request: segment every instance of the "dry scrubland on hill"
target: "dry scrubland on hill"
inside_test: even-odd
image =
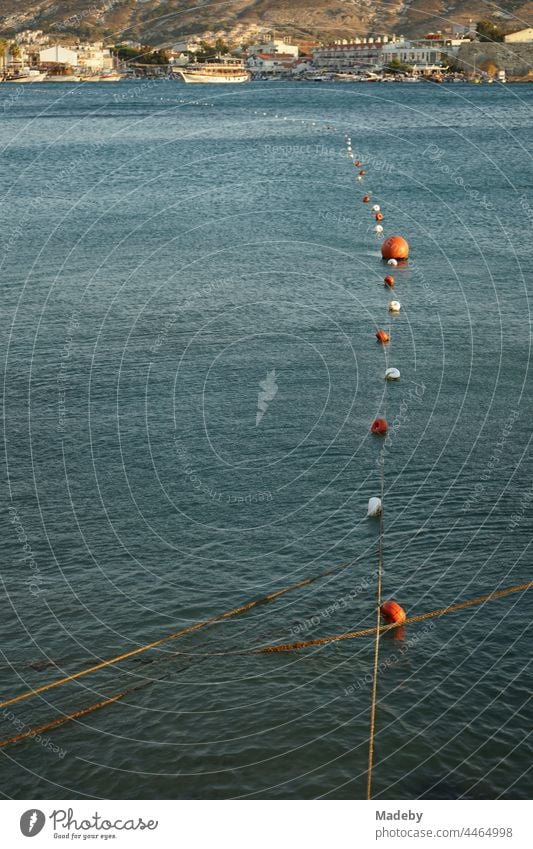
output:
[[[466,24],[470,18],[476,20],[489,17],[496,9],[514,15],[517,28],[533,20],[533,2],[509,0],[497,6],[481,0],[416,0],[401,2],[386,2],[382,0],[272,0],[232,0],[226,4],[180,0],[63,0],[0,0],[0,13],[3,29],[38,28],[50,30],[59,25],[59,31],[79,33],[89,37],[122,36],[160,45],[182,34],[198,32],[214,28],[230,29],[239,23],[270,27],[295,35],[305,35],[339,37],[369,33],[384,34],[393,32],[414,35],[449,27],[453,23]]]

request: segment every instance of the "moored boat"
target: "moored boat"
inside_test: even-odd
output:
[[[215,61],[190,64],[183,68],[176,68],[177,72],[186,83],[220,84],[218,83],[245,83],[249,81],[251,77],[250,71],[245,68],[241,60],[232,58],[220,58]]]
[[[39,72],[38,70],[30,69],[25,70],[9,75],[3,79],[3,82],[20,84],[23,83],[42,82],[46,77],[46,72]]]

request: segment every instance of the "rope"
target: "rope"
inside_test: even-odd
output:
[[[128,691],[125,691],[114,696],[68,715],[62,716],[51,722],[47,723],[14,736],[0,741],[0,748],[20,741],[29,737],[33,737],[44,732],[58,727],[72,720],[76,719],[105,706],[115,702],[124,697]]]
[[[292,591],[311,584],[322,578],[349,567],[354,563],[348,563],[339,565],[302,581],[276,591],[257,600],[249,602],[183,629],[99,663],[34,689],[25,692],[0,703],[0,708],[6,707],[81,677],[139,654],[182,636],[189,634],[223,620],[248,611],[259,605],[268,604],[283,595]]]
[[[415,623],[477,605],[492,600],[502,598],[508,595],[533,588],[533,581],[511,587],[423,614],[408,618],[404,623],[393,623],[338,635],[321,638],[304,642],[283,645],[264,647],[246,654],[253,654],[291,651],[317,645],[359,637],[386,632],[395,628]],[[81,710],[58,718],[50,722],[11,737],[0,741],[0,748],[58,727],[70,721],[74,720],[120,700],[130,693],[156,682],[150,680],[130,688]],[[179,651],[170,655],[168,659],[183,654]],[[224,652],[217,652],[216,656],[221,656]],[[205,658],[209,655],[201,655]],[[228,649],[227,654],[232,651]]]
[[[380,637],[380,620],[382,589],[382,579],[384,548],[384,476],[385,452],[382,448],[380,458],[380,490],[381,508],[379,522],[378,558],[377,575],[376,606],[376,627],[372,684],[368,756],[367,779],[367,801],[372,798],[372,780],[376,711],[379,661]],[[384,407],[385,421],[387,418],[387,381],[386,381],[384,397]],[[385,366],[388,366],[387,350],[385,348]],[[389,325],[389,338],[390,336],[390,323]]]
[[[384,540],[384,455],[382,455],[381,470],[381,503],[380,524],[378,548],[377,585],[376,600],[376,637],[375,641],[372,688],[370,722],[367,779],[367,799],[371,799],[372,776],[374,747],[375,723],[377,695],[380,639],[380,617],[381,601],[383,554]]]
[[[533,588],[533,581],[490,593],[489,594],[408,618],[403,623],[393,623],[330,636],[292,643],[263,647],[252,653],[264,653],[287,652],[320,645],[376,634],[378,630],[382,633],[407,625],[417,623],[432,618],[451,613],[489,601],[507,596],[514,593],[527,590]]]
[[[148,680],[134,685],[116,694],[90,706],[72,713],[61,716],[56,719],[37,727],[5,739],[0,740],[0,749],[23,740],[56,728],[118,701],[131,694],[147,687],[155,683],[159,683],[169,677],[176,669],[159,678]],[[176,671],[182,672],[207,660],[210,655],[204,654],[194,663],[189,662]],[[177,651],[160,660],[150,661],[157,663],[165,662],[184,653]],[[271,630],[255,637],[257,640],[276,632]],[[231,654],[232,648],[218,654]],[[206,641],[199,645],[205,645]]]
[[[430,612],[409,618],[403,623],[393,623],[388,625],[370,628],[315,640],[287,645],[264,647],[246,654],[252,654],[294,650],[310,646],[375,634],[378,630],[382,633],[404,625],[411,624],[469,607],[491,600],[500,598],[521,591],[533,588],[533,581],[512,587]],[[0,748],[58,727],[70,721],[74,720],[120,700],[130,693],[158,682],[150,681],[137,685],[81,710],[58,718],[50,722],[11,737],[0,741]],[[182,654],[180,651],[173,653],[170,657]],[[218,652],[217,657],[225,653]],[[205,658],[209,655],[201,655]]]

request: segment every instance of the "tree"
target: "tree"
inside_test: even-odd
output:
[[[215,42],[214,48],[216,53],[223,55],[229,53],[229,48],[226,42],[221,38],[217,38]]]
[[[481,42],[503,42],[504,38],[504,31],[492,22],[485,19],[478,22],[476,27],[478,36]]]
[[[393,59],[389,61],[385,67],[385,69],[393,73],[403,73],[405,74],[412,73],[413,69],[411,65],[402,62],[398,59]]]
[[[4,39],[0,39],[0,55],[2,67],[2,74],[5,74],[6,59],[6,55],[8,48],[8,42]]]
[[[21,51],[21,50],[17,42],[12,42],[9,46],[9,52],[12,57],[15,61],[20,57]]]

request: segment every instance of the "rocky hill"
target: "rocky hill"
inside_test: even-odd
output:
[[[218,30],[244,32],[262,27],[294,36],[319,38],[325,40],[373,33],[417,35],[488,17],[517,30],[533,20],[533,0],[505,0],[497,5],[487,0],[230,0],[223,2],[208,0],[0,0],[0,31],[9,35],[26,28],[37,28],[63,35],[77,35],[88,38],[131,39],[154,45],[170,44],[182,35]]]

